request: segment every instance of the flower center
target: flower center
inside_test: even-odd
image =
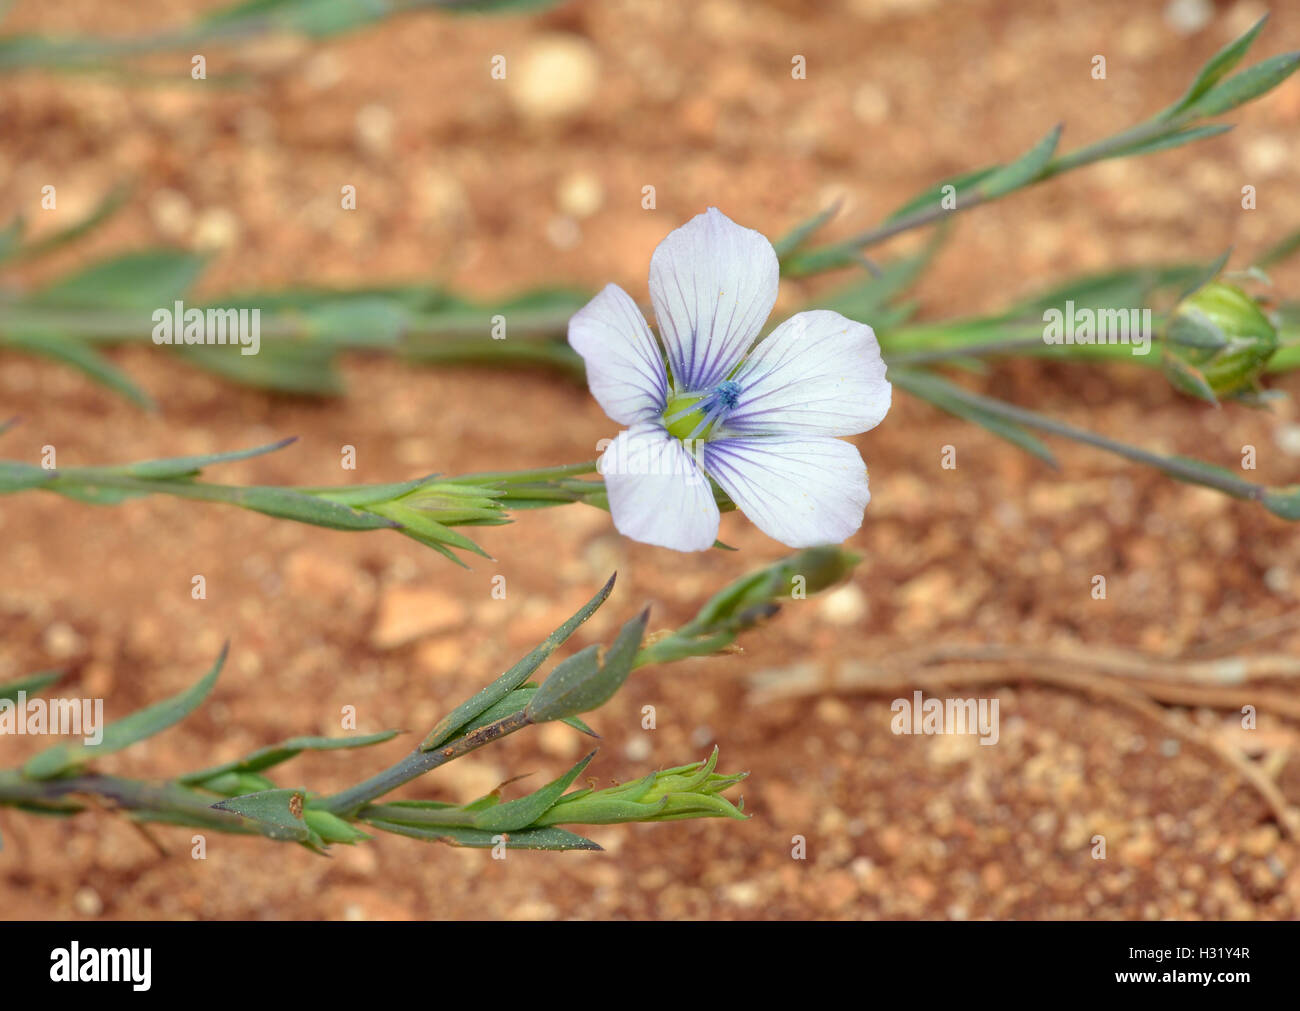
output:
[[[675,394],[669,398],[663,414],[663,420],[669,433],[680,440],[687,441],[706,436],[738,403],[742,390],[739,384],[731,380],[724,380],[708,393],[689,393]]]

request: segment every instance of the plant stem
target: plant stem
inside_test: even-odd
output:
[[[52,342],[64,339],[122,342],[151,340],[153,328],[150,309],[129,310],[64,308],[18,304],[0,297],[0,334],[36,331]],[[400,333],[398,342],[406,341],[413,353],[437,354],[438,345],[410,344],[413,338],[481,338],[486,330],[482,308],[441,310],[410,315]],[[328,343],[332,348],[364,350],[376,347],[374,341],[363,334],[355,339],[322,335],[311,317],[298,310],[263,312],[259,322],[259,337],[292,341]],[[513,309],[509,311],[509,333],[511,338],[542,338],[563,332],[573,312],[569,309]],[[222,300],[205,300],[192,308],[222,305]],[[342,292],[338,297],[345,300],[348,293]],[[247,305],[248,299],[239,299],[240,304]],[[496,347],[509,342],[495,342]]]
[[[530,725],[533,721],[521,710],[485,726],[430,752],[418,749],[391,767],[353,787],[333,795],[317,806],[343,818],[352,817],[366,804],[444,764]]]
[[[976,207],[1005,195],[986,196],[975,187],[968,190],[965,195],[958,194],[950,208],[939,203],[892,220],[835,243],[808,251],[819,255],[838,253],[847,254],[876,245],[905,232],[933,224],[950,215]],[[1019,188],[1023,188],[1043,182],[1056,176],[1106,158],[1122,150],[1164,134],[1174,132],[1188,121],[1186,117],[1176,117],[1169,120],[1152,119],[1115,135],[1056,158],[1045,166],[1040,174]]]
[[[1269,488],[1236,478],[1227,473],[1175,457],[1167,457],[1120,442],[997,399],[970,392],[955,384],[946,384],[946,388],[954,395],[988,413],[1016,423],[1070,439],[1155,468],[1178,479],[1213,488],[1235,497],[1262,502]],[[904,370],[894,374],[894,382],[906,389],[913,377]]]
[[[214,809],[210,800],[174,783],[155,783],[102,775],[85,775],[44,780],[32,780],[13,773],[0,774],[0,803],[24,803],[38,805],[83,795],[107,799],[147,820],[165,820],[150,818],[150,814],[182,815],[192,824],[204,825],[226,832],[257,833],[255,824],[235,813]]]
[[[107,799],[147,820],[175,820],[178,815],[187,822],[225,831],[250,833],[259,831],[256,823],[236,814],[211,807],[214,801],[172,782],[155,783],[101,775],[86,775],[33,781],[13,772],[0,773],[0,804],[42,805],[84,794]],[[461,737],[440,748],[430,751],[417,750],[396,764],[361,783],[329,797],[321,807],[344,818],[351,818],[361,807],[436,768],[528,726],[533,722],[522,710]]]
[[[512,484],[538,482],[544,482],[567,477],[578,476],[596,472],[597,468],[597,460],[588,460],[580,463],[523,471],[504,471],[475,473],[448,479],[448,483],[476,485],[477,484]]]

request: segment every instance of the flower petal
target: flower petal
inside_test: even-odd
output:
[[[610,418],[623,425],[660,416],[667,402],[667,377],[660,351],[641,312],[631,297],[617,285],[609,284],[569,320],[568,342],[585,361],[589,389]]]
[[[781,324],[757,346],[732,378],[741,386],[740,397],[724,423],[728,431],[746,434],[799,433],[833,436],[854,435],[876,427],[890,408],[892,389],[873,329],[827,309],[800,312]]]
[[[692,455],[659,424],[642,423],[620,433],[599,460],[599,471],[604,475],[613,522],[621,534],[635,540],[680,551],[702,551],[714,544],[719,526],[719,513],[709,481]]]
[[[825,436],[760,436],[726,438],[706,443],[703,453],[705,469],[757,527],[769,536],[789,546],[799,548],[843,541],[859,529],[869,497],[867,470],[855,445]]]
[[[661,336],[677,390],[702,393],[726,378],[752,344],[771,311],[777,295],[779,267],[771,242],[758,232],[740,226],[712,207],[669,234],[656,249],[651,260],[649,288]]]

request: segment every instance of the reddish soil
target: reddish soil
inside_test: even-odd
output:
[[[892,735],[889,699],[829,691],[802,701],[761,702],[748,676],[810,662],[825,672],[927,643],[1110,644],[1172,656],[1293,611],[1300,583],[1296,529],[1254,506],[1191,488],[1091,450],[1060,444],[1057,473],[975,428],[901,395],[885,423],[858,441],[871,468],[873,499],[853,547],[865,556],[849,591],[790,605],[737,655],[643,670],[591,721],[605,741],[589,772],[602,784],[721,751],[721,768],[750,770],[743,792],[751,819],[593,828],[606,853],[488,855],[387,837],[322,858],[257,839],[209,837],[206,861],[190,860],[187,830],[156,827],[166,858],[122,818],[104,810],[64,822],[0,813],[0,915],[13,918],[1290,918],[1300,913],[1300,850],[1224,763],[1122,706],[1035,684],[999,686],[1001,742]],[[46,232],[72,220],[123,179],[137,183],[129,207],[89,240],[18,275],[31,285],[122,247],[169,243],[213,249],[203,292],[288,283],[432,279],[483,297],[556,281],[594,287],[613,280],[644,300],[648,258],[659,238],[709,203],[774,236],[841,193],[847,200],[830,236],[869,226],[930,181],[1021,152],[1062,119],[1067,150],[1120,129],[1174,100],[1205,59],[1264,10],[1258,3],[1222,4],[1209,27],[1182,37],[1151,3],[714,0],[688,5],[623,0],[510,19],[414,15],[339,40],[212,50],[207,83],[190,81],[188,54],[174,59],[179,85],[33,73],[0,79],[0,221],[20,212]],[[172,776],[299,733],[337,733],[341,706],[356,706],[360,729],[424,728],[547,633],[617,568],[615,597],[575,641],[597,642],[648,601],[658,628],[681,622],[722,582],[787,552],[732,514],[721,533],[739,552],[682,556],[621,540],[603,513],[580,506],[525,514],[479,538],[496,559],[461,570],[399,535],[330,532],[164,497],[103,509],[29,492],[0,505],[0,680],[56,665],[118,716],[193,683],[229,636],[232,658],[211,702],[180,726],[103,764],[126,775]],[[614,428],[583,389],[548,374],[412,368],[384,358],[348,357],[346,398],[309,401],[238,389],[144,345],[110,353],[161,405],[151,416],[50,361],[0,354],[0,415],[25,418],[3,438],[3,456],[35,461],[48,443],[65,463],[100,463],[233,449],[299,434],[293,449],[211,472],[216,481],[328,484],[585,460]],[[1074,273],[1134,261],[1259,251],[1296,225],[1300,83],[1233,114],[1234,132],[1175,152],[1087,169],[965,216],[918,293],[927,319],[992,308]],[[1294,483],[1298,464],[1276,437],[1297,410],[1208,409],[1174,393],[1155,371],[1020,364],[994,368],[985,389],[1115,437],[1236,467],[1244,444],[1259,447],[1259,481]],[[467,800],[524,771],[541,783],[577,759],[585,741],[562,727],[519,735],[427,778],[416,794]],[[496,53],[518,68],[555,32],[577,37],[599,68],[567,114],[544,120],[488,72]],[[110,6],[78,0],[55,6],[19,1],[5,30],[132,32],[216,5],[152,0]],[[1231,710],[1187,709],[1173,714],[1230,747],[1247,747],[1300,803],[1300,734],[1267,711],[1248,742]],[[410,746],[400,740],[373,751],[298,758],[280,781],[326,791],[368,775]],[[378,613],[413,588],[433,594],[446,626],[394,651],[372,645]],[[1279,3],[1259,56],[1295,48],[1300,21]],[[784,284],[778,313],[804,306],[826,282]],[[22,761],[33,742],[1,740],[0,767]],[[226,89],[215,79],[233,67],[255,71],[252,84]],[[58,220],[38,209],[44,184],[58,185]],[[1275,271],[1278,291],[1295,294],[1300,269]],[[1295,653],[1294,630],[1254,649]],[[337,209],[342,184],[357,185],[357,211]],[[357,447],[358,470],[339,471],[340,446]],[[1258,187],[1258,211],[1240,209],[1244,184]],[[658,730],[640,730],[642,706],[657,707]],[[1091,599],[1092,575],[1107,575],[1107,600]],[[207,600],[190,599],[192,575],[207,577]],[[1094,54],[1108,56],[1107,80],[1089,76]],[[793,55],[807,57],[807,80],[790,78]],[[957,447],[957,469],[939,467],[944,445]],[[793,836],[807,838],[807,860],[791,860]],[[657,187],[657,209],[641,209],[644,185]],[[1108,839],[1107,860],[1090,857],[1097,834]],[[490,596],[496,574],[507,577],[506,600]]]

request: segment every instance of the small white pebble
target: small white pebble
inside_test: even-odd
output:
[[[879,126],[887,120],[890,110],[889,98],[883,90],[873,83],[864,83],[857,88],[852,97],[851,106],[854,116],[861,122],[870,126]]]
[[[630,739],[625,746],[624,751],[627,758],[632,761],[639,762],[647,760],[653,751],[648,735],[644,733]]]
[[[52,658],[58,660],[68,659],[79,653],[83,647],[83,640],[79,633],[71,626],[63,622],[53,622],[46,628],[43,638],[43,645],[48,655]]]
[[[193,218],[193,208],[188,198],[182,193],[174,189],[164,188],[155,192],[148,202],[148,208],[151,219],[159,232],[168,238],[175,239],[183,238],[192,226]]]
[[[823,618],[833,625],[847,626],[858,624],[867,616],[869,608],[867,598],[861,589],[855,584],[850,583],[829,592],[822,598],[820,609]]]
[[[363,106],[357,113],[355,123],[356,137],[361,148],[369,154],[378,155],[385,155],[391,150],[395,127],[395,118],[391,110],[384,106],[376,104]]]
[[[598,177],[589,172],[575,172],[564,177],[557,186],[556,200],[560,210],[566,215],[579,219],[586,218],[597,212],[603,204],[605,195],[603,187]]]
[[[1286,569],[1280,566],[1272,566],[1265,571],[1263,581],[1267,589],[1276,594],[1286,594],[1290,588],[1290,574]]]
[[[1274,433],[1274,438],[1277,445],[1284,453],[1290,456],[1300,456],[1300,424],[1291,423],[1279,426]]]
[[[103,911],[103,904],[102,900],[96,891],[89,887],[81,887],[73,896],[73,907],[77,914],[87,917],[98,917]]]
[[[1189,36],[1203,29],[1210,21],[1215,13],[1210,0],[1171,0],[1165,7],[1164,15],[1166,23],[1178,34]]]
[[[581,240],[581,230],[578,224],[571,216],[558,216],[551,219],[546,225],[546,236],[551,245],[560,250],[568,250],[577,246]]]
[[[233,213],[226,209],[217,207],[207,209],[200,214],[195,226],[194,243],[200,250],[211,251],[229,248],[235,243],[239,235],[240,228],[238,220]]]
[[[507,64],[506,82],[510,100],[516,111],[526,119],[539,121],[572,117],[586,109],[598,96],[600,81],[600,61],[595,47],[585,38],[572,34],[553,32],[532,39],[520,59]]]
[[[306,63],[303,73],[307,85],[314,90],[325,90],[337,84],[343,78],[343,66],[337,55],[330,51],[323,51],[316,54]]]

